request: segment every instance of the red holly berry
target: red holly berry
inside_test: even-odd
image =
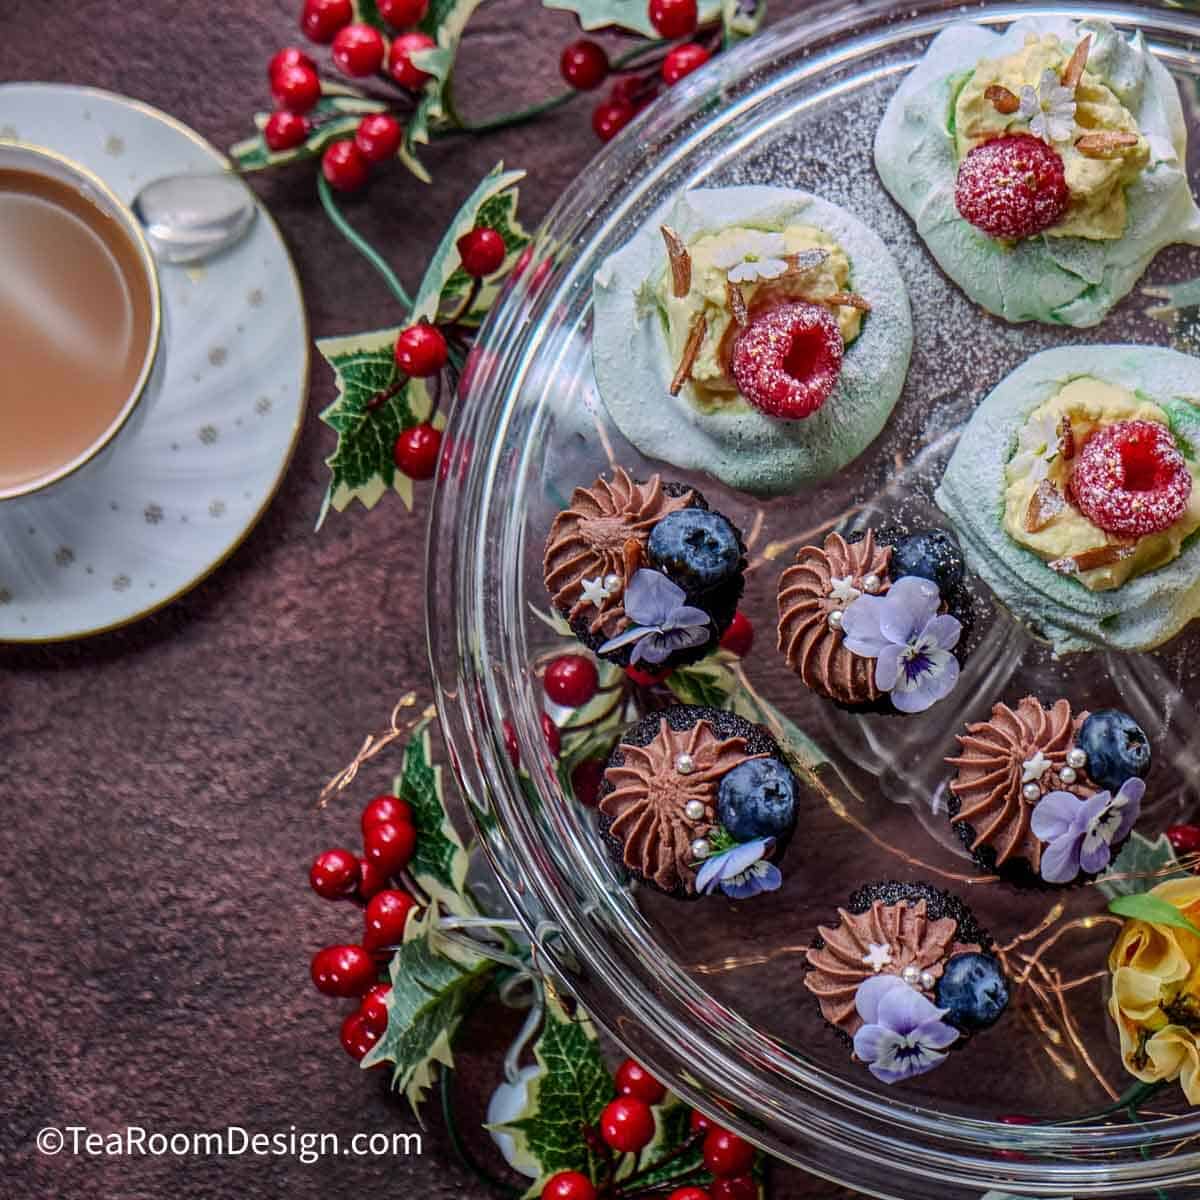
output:
[[[690,1129],[692,1134],[706,1133],[711,1129],[716,1127],[712,1121],[698,1110],[692,1110],[689,1122]]]
[[[749,654],[753,644],[754,636],[754,631],[752,623],[741,610],[737,610],[730,625],[721,638],[719,644],[721,648],[741,658]]]
[[[377,73],[382,66],[387,48],[382,34],[375,28],[364,23],[353,23],[339,30],[332,43],[332,56],[335,66],[346,75],[353,77],[364,77]]]
[[[702,1188],[695,1186],[687,1186],[677,1189],[668,1195],[667,1200],[710,1200],[710,1193]]]
[[[1167,828],[1166,835],[1171,845],[1178,854],[1190,854],[1200,851],[1200,826],[1192,824],[1178,824]]]
[[[340,1032],[341,1043],[346,1052],[357,1061],[361,1061],[377,1041],[381,1031],[377,1032],[370,1027],[360,1012],[356,1011],[349,1014],[342,1022]]]
[[[569,1171],[556,1173],[545,1184],[541,1193],[541,1200],[595,1200],[597,1194],[594,1186],[588,1178],[579,1172]]]
[[[1005,1124],[1022,1126],[1039,1124],[1037,1119],[1027,1115],[1019,1114],[1009,1114],[999,1118],[1000,1122]]]
[[[351,0],[306,0],[301,17],[301,29],[310,40],[322,44],[327,44],[332,41],[339,29],[351,22],[354,14]]]
[[[349,140],[342,140],[331,143],[325,150],[322,157],[322,172],[330,186],[340,191],[355,191],[364,186],[369,178],[369,164],[353,141]]]
[[[502,723],[503,740],[506,753],[514,767],[519,767],[520,763],[519,747],[514,727],[508,719],[504,719]]]
[[[442,433],[427,422],[405,429],[396,439],[393,454],[395,464],[405,475],[414,480],[427,480],[433,477],[437,469],[442,438]]]
[[[654,672],[631,666],[624,668],[626,676],[635,684],[641,687],[653,687],[663,682],[672,672],[671,668]]]
[[[734,340],[729,366],[741,394],[752,404],[770,416],[789,419],[804,418],[819,410],[833,392],[841,370],[844,346],[838,322],[826,306],[802,301],[779,304],[755,315]]]
[[[1027,134],[1017,134],[996,138],[974,148],[963,158],[957,177],[955,199],[959,213],[988,236],[999,239],[1016,240],[1036,235],[1060,221],[1067,208],[1070,197],[1065,178],[1064,164],[1057,152],[1040,139]]]
[[[362,1017],[370,1031],[378,1037],[385,1032],[388,1020],[387,997],[393,986],[389,983],[377,983],[363,997],[357,1012]]]
[[[591,759],[580,762],[571,773],[571,785],[575,800],[588,807],[594,806],[597,802],[606,766],[604,760]]]
[[[304,66],[315,72],[317,68],[314,60],[298,47],[285,47],[277,52],[268,62],[268,81],[273,82],[275,74],[285,67],[298,66]]]
[[[544,686],[547,696],[556,703],[568,707],[576,708],[588,703],[596,693],[599,681],[596,665],[591,659],[579,654],[566,654],[556,658],[548,665],[544,679]]]
[[[480,226],[472,229],[458,239],[456,244],[463,267],[467,274],[475,278],[483,278],[492,274],[499,270],[507,255],[507,249],[503,237],[494,229],[484,226]]]
[[[373,957],[360,945],[339,944],[325,947],[314,956],[311,963],[311,977],[318,990],[327,995],[339,997],[358,997],[366,993],[377,981],[377,970]]]
[[[619,1094],[632,1096],[650,1105],[660,1104],[666,1095],[666,1088],[633,1059],[628,1058],[621,1063],[615,1074],[615,1084]]]
[[[402,28],[418,24],[425,16],[428,10],[428,0],[377,0],[377,7],[381,17],[393,27]]]
[[[737,1176],[720,1178],[716,1179],[709,1187],[709,1194],[710,1200],[759,1200],[759,1187],[753,1176],[747,1174]]]
[[[444,335],[433,325],[426,322],[420,322],[405,329],[398,335],[394,353],[397,367],[408,376],[421,378],[435,375],[445,366],[448,359],[448,348]]]
[[[321,97],[321,85],[317,72],[310,67],[298,63],[281,67],[271,78],[271,92],[278,106],[293,113],[302,114],[310,110]]]
[[[714,1126],[706,1135],[703,1144],[703,1160],[706,1168],[715,1176],[737,1176],[746,1172],[753,1164],[755,1153],[754,1147],[734,1133]]]
[[[1187,509],[1192,489],[1192,477],[1168,427],[1147,420],[1118,421],[1093,433],[1084,444],[1071,479],[1074,500],[1085,516],[1102,530],[1119,537],[1134,539],[1167,529],[1177,521]]]
[[[389,886],[390,881],[388,875],[377,865],[364,857],[359,860],[359,870],[358,895],[361,900],[368,901],[382,890]]]
[[[707,62],[711,56],[706,48],[696,43],[685,43],[670,50],[664,58],[661,69],[662,78],[668,85],[672,85]]]
[[[586,39],[581,39],[567,45],[563,50],[560,60],[560,72],[564,80],[569,86],[578,90],[591,90],[600,85],[609,73],[609,61],[606,51],[596,42]]]
[[[697,0],[649,0],[649,19],[661,38],[674,39],[690,35],[696,28],[698,20]]]
[[[318,855],[311,866],[309,878],[312,889],[322,898],[332,900],[345,899],[352,895],[357,887],[359,872],[358,858],[351,851],[335,847]]]
[[[597,106],[592,114],[592,127],[597,137],[606,142],[615,137],[636,115],[633,105],[610,100]]]
[[[417,906],[409,893],[396,889],[386,889],[377,893],[369,902],[364,913],[364,930],[363,947],[374,953],[403,943],[405,926],[410,912]]]
[[[651,1108],[642,1100],[629,1096],[621,1096],[609,1103],[601,1113],[599,1124],[601,1137],[612,1148],[621,1152],[638,1152],[648,1144],[654,1136],[655,1122]]]
[[[400,146],[403,136],[403,128],[397,119],[386,113],[374,113],[366,116],[361,120],[356,131],[354,141],[364,158],[370,163],[381,162],[395,155]]]
[[[404,87],[415,90],[421,88],[432,76],[413,64],[412,55],[417,52],[433,48],[436,44],[432,38],[421,32],[411,32],[398,35],[393,41],[388,57],[388,69],[394,81]]]
[[[363,839],[365,858],[390,877],[401,871],[410,861],[415,850],[417,836],[414,826],[405,822],[379,822],[365,832]]]
[[[274,112],[268,118],[263,130],[264,140],[271,151],[280,152],[294,148],[304,142],[310,130],[310,124],[307,118],[297,113],[282,109]]]
[[[561,736],[558,727],[546,712],[541,717],[541,724],[546,743],[552,757],[557,758],[561,749]]]
[[[412,823],[412,810],[407,802],[391,794],[380,794],[375,797],[364,807],[360,821],[361,828],[364,834],[373,826],[382,822],[405,823]]]

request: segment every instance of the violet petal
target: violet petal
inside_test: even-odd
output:
[[[1035,837],[1044,842],[1050,842],[1070,832],[1075,819],[1082,807],[1082,802],[1071,793],[1059,790],[1045,794],[1034,808],[1030,820],[1030,828]]]
[[[895,582],[883,599],[884,607],[880,616],[880,633],[890,642],[909,644],[937,614],[940,603],[940,592],[934,582],[915,576],[906,576]]]
[[[1043,851],[1040,872],[1043,879],[1051,883],[1068,883],[1077,876],[1079,869],[1079,858],[1082,842],[1082,835],[1069,832],[1052,841]]]
[[[885,598],[865,595],[855,600],[844,610],[842,624],[845,645],[853,654],[874,659],[889,642],[880,632],[880,620]]]

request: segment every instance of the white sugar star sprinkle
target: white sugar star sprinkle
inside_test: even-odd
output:
[[[1038,782],[1052,764],[1040,749],[1035,755],[1023,763],[1022,783]]]
[[[830,583],[830,597],[839,607],[844,608],[862,595],[861,591],[853,585],[853,575],[842,578],[832,577]]]
[[[890,947],[886,944],[869,943],[869,949],[867,954],[863,956],[862,961],[871,967],[874,973],[878,973],[885,967],[891,964],[892,958]]]
[[[584,578],[581,598],[584,602],[599,607],[612,593],[601,576],[590,579]]]

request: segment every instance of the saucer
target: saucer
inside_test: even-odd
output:
[[[309,340],[299,281],[279,231],[262,206],[246,239],[217,257],[191,267],[159,266],[164,322],[160,386],[134,426],[124,431],[105,458],[43,493],[0,503],[0,642],[59,641],[105,631],[143,617],[187,592],[227,558],[257,523],[281,482],[299,435],[307,395]],[[0,135],[48,147],[94,171],[126,202],[153,178],[184,172],[209,172],[227,167],[226,158],[186,126],[154,108],[110,93],[81,87],[19,83],[0,86]]]

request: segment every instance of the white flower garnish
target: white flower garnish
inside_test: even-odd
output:
[[[1059,425],[1053,413],[1045,413],[1037,418],[1031,418],[1019,433],[1017,452],[1009,464],[1010,478],[1028,477],[1038,484],[1046,478],[1050,466],[1059,455]]]
[[[892,956],[890,947],[886,944],[869,943],[869,949],[867,954],[861,957],[865,964],[869,965],[874,973],[878,973],[885,967],[892,963]]]
[[[861,590],[853,586],[853,575],[842,578],[832,577],[830,583],[830,598],[838,605],[843,608],[847,606],[862,595]]]
[[[1062,85],[1059,74],[1050,68],[1043,72],[1037,91],[1031,85],[1023,85],[1020,92],[1019,116],[1029,122],[1030,133],[1050,144],[1068,142],[1072,136],[1076,111],[1075,90]]]
[[[1040,749],[1035,755],[1023,763],[1022,774],[1022,783],[1038,782],[1052,765],[1050,761]]]
[[[603,602],[610,597],[612,593],[605,583],[603,577],[598,576],[592,579],[583,578],[581,600],[598,608],[602,606]]]
[[[716,267],[726,270],[728,280],[737,284],[778,278],[789,268],[784,256],[786,252],[786,240],[783,234],[757,231],[746,231],[731,240],[714,253],[712,261]]]

